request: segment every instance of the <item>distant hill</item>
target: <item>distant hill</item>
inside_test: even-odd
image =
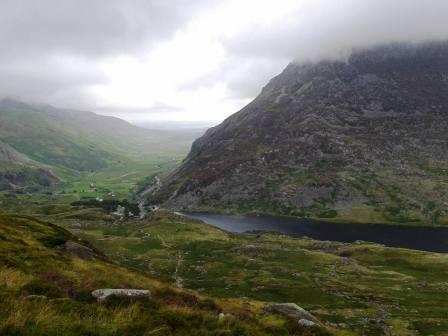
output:
[[[27,176],[32,176],[35,172],[40,174],[46,170],[48,176],[53,175],[48,169],[52,167],[80,172],[87,171],[95,171],[124,161],[148,159],[154,157],[165,157],[176,156],[187,152],[193,139],[200,134],[197,130],[180,134],[176,131],[150,130],[138,127],[118,118],[103,116],[88,112],[56,108],[51,106],[26,103],[7,98],[0,101],[0,181],[4,181],[6,186],[9,180],[13,185],[20,180],[14,178],[6,177],[6,167],[9,177],[12,171],[23,171],[27,166]]]
[[[304,64],[290,63],[281,74],[271,80],[254,101],[197,140],[183,165],[162,183],[162,190],[150,196],[151,202],[160,202],[170,208],[197,210],[210,210],[225,209],[238,212],[253,211],[354,221],[379,222],[405,222],[422,221],[434,223],[448,223],[446,207],[448,200],[448,42],[415,45],[395,44],[354,52],[347,61],[326,61]]]

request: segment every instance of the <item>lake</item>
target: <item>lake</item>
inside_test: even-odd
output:
[[[265,216],[241,216],[205,213],[182,213],[188,217],[201,220],[209,224],[229,232],[239,233],[256,231],[273,232],[277,232],[298,237],[306,236],[318,240],[324,240],[344,242],[350,243],[359,240],[383,244],[390,247],[406,248],[426,251],[448,253],[448,228],[432,227],[425,227],[398,225],[372,224],[339,224],[308,219],[283,217]]]

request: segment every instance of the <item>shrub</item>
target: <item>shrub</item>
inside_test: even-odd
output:
[[[53,284],[39,279],[34,279],[24,286],[22,289],[25,294],[32,295],[42,295],[46,296],[50,298],[56,298],[63,297],[64,293],[60,288]]]
[[[155,292],[154,296],[164,303],[181,307],[199,308],[199,302],[198,298],[194,295],[187,293],[182,292],[178,292],[168,288],[164,288],[159,290]]]

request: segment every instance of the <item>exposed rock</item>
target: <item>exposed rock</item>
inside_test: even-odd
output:
[[[122,219],[125,217],[125,209],[126,211],[125,207],[124,207],[120,205],[118,205],[116,211],[111,213],[113,214],[112,215],[116,216]]]
[[[294,303],[273,303],[268,305],[264,310],[268,312],[278,313],[286,316],[293,319],[298,320],[304,319],[311,321],[318,321],[315,317],[307,311],[301,307]]]
[[[301,319],[298,321],[299,325],[306,327],[312,327],[316,326],[316,323],[312,321],[305,319]]]
[[[232,314],[226,313],[221,312],[220,314],[219,312],[218,319],[219,321],[223,321],[227,319],[232,318]]]
[[[149,290],[133,289],[111,289],[105,288],[107,289],[98,289],[92,292],[92,296],[96,298],[99,301],[103,301],[107,299],[107,298],[111,296],[124,297],[132,297],[136,298],[141,297],[146,297],[150,298],[151,294]]]
[[[194,142],[191,151],[181,167],[164,180],[161,188],[147,195],[151,203],[162,204],[164,208],[193,210],[236,209],[242,205],[253,210],[301,216],[332,218],[345,211],[349,216],[352,209],[381,210],[389,220],[404,221],[416,215],[421,220],[436,220],[437,215],[445,211],[448,195],[445,191],[444,179],[434,179],[448,169],[448,79],[448,42],[419,45],[392,45],[354,52],[347,61],[327,61],[303,64],[292,63],[279,75],[271,80],[254,101],[219,125],[208,130],[205,135]]]

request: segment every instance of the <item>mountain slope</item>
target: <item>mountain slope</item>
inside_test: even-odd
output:
[[[30,104],[7,98],[0,100],[0,190],[27,187],[33,188],[52,184],[57,181],[56,175],[65,180],[74,176],[80,177],[79,173],[95,173],[107,170],[123,170],[125,165],[133,174],[133,169],[145,171],[145,165],[163,162],[172,162],[174,158],[181,158],[187,153],[194,138],[202,134],[201,130],[186,130],[179,133],[175,130],[151,130],[138,127],[118,118],[102,116],[90,112],[61,109],[46,105]]]
[[[123,160],[139,160],[157,155],[164,156],[176,155],[186,151],[190,143],[183,138],[179,138],[175,132],[143,129],[118,118],[102,116],[90,112],[61,109],[46,105],[27,104],[7,98],[0,101],[0,141],[22,155],[44,164],[82,171],[90,171],[100,169]]]
[[[281,74],[270,81],[254,101],[197,140],[182,166],[163,182],[163,188],[151,196],[150,202],[162,202],[166,207],[195,210],[226,209],[237,211],[258,211],[294,215],[332,218],[339,220],[411,222],[409,221],[429,221],[443,224],[446,220],[445,205],[448,201],[447,189],[448,155],[448,42],[417,45],[387,45],[353,53],[346,62],[325,61],[314,64],[289,64]]]
[[[27,190],[33,190],[34,188],[47,187],[59,181],[57,177],[53,175],[49,169],[44,165],[32,160],[25,155],[17,151],[10,146],[1,142],[0,143],[0,190],[7,190],[27,187]]]
[[[93,170],[106,166],[108,159],[112,159],[114,155],[92,145],[94,144],[79,141],[70,134],[65,127],[61,127],[59,123],[58,116],[50,114],[47,110],[7,99],[0,102],[0,140],[12,147],[17,151],[36,161],[50,165],[54,165],[77,170]]]

